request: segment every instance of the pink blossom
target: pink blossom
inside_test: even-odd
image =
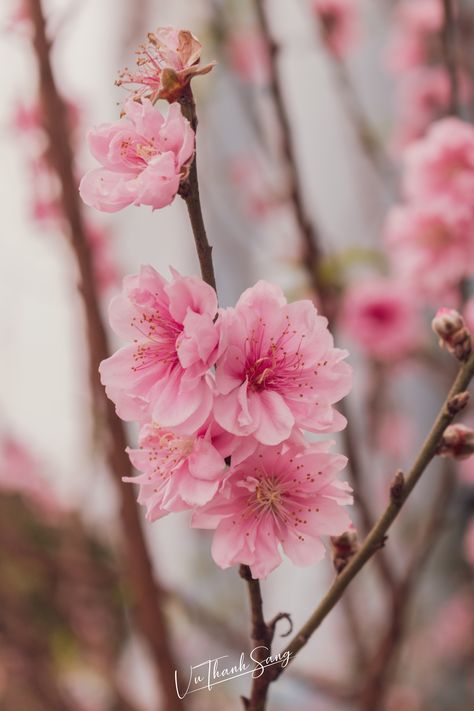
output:
[[[136,477],[125,477],[123,481],[138,484],[140,488],[138,502],[147,506],[147,520],[153,521],[172,511],[178,511],[208,503],[216,494],[226,469],[225,459],[212,444],[210,427],[204,427],[194,436],[180,436],[151,422],[142,427],[139,437],[139,449],[127,449],[131,462],[142,474]]]
[[[404,189],[408,199],[417,200],[436,198],[445,195],[450,195],[454,198],[463,201],[472,208],[474,207],[474,127],[467,123],[456,118],[451,117],[435,122],[424,138],[414,143],[407,149],[404,157],[405,171]]]
[[[215,562],[223,568],[238,564],[249,564],[254,578],[264,578],[281,563],[280,544],[286,554],[296,565],[309,565],[323,559],[325,551],[321,536],[341,535],[350,525],[350,520],[342,505],[353,503],[348,484],[336,480],[336,476],[344,467],[347,461],[344,456],[329,453],[326,443],[304,448],[294,446],[260,447],[246,460],[232,469],[221,490],[210,504],[194,514],[193,527],[216,528],[211,552]]]
[[[312,0],[312,7],[319,20],[323,39],[328,50],[337,58],[344,59],[353,47],[357,38],[357,30],[358,10],[356,0]]]
[[[258,84],[265,84],[268,80],[270,73],[270,61],[267,44],[261,33],[255,30],[247,30],[233,31],[228,39],[227,48],[232,68],[243,81]]]
[[[341,325],[366,354],[378,360],[392,361],[406,356],[420,345],[421,335],[423,331],[413,294],[403,285],[387,279],[375,279],[367,281],[362,281],[349,288],[345,296],[341,318]]]
[[[110,124],[103,124],[89,133],[88,139],[91,152],[103,167],[91,170],[83,177],[80,186],[81,197],[86,204],[106,212],[114,212],[130,205],[149,205],[155,209],[165,207],[172,202],[179,188],[180,182],[186,175],[194,149],[194,132],[182,114],[179,104],[171,104],[166,118],[146,99],[139,103],[130,99],[125,105],[125,114],[120,120]]]
[[[261,443],[271,445],[278,444],[289,437],[295,426],[312,431],[327,432],[342,429],[345,424],[344,418],[331,406],[348,393],[351,386],[351,368],[343,361],[348,352],[333,347],[333,339],[327,328],[327,320],[319,315],[311,301],[298,301],[288,305],[281,289],[262,280],[242,294],[235,308],[226,310],[220,314],[221,347],[224,352],[217,362],[216,373],[217,395],[214,406],[214,418],[226,430],[238,436],[253,436]]]
[[[151,418],[163,428],[173,428],[178,434],[193,434],[206,420],[212,408],[212,381],[208,371],[217,358],[218,332],[213,320],[217,310],[216,292],[198,277],[183,277],[172,269],[172,280],[168,282],[150,266],[142,266],[139,274],[124,278],[123,292],[112,300],[110,308],[110,322],[114,330],[120,337],[133,341],[102,362],[100,368],[101,378],[110,399],[115,402],[118,415],[123,419],[144,421]]]
[[[448,197],[440,199],[394,207],[389,214],[385,228],[385,239],[396,273],[408,282],[415,293],[437,302],[446,300],[457,287],[460,281],[474,272],[474,213],[460,201]]]
[[[148,33],[148,40],[145,44],[140,46],[137,52],[137,69],[133,72],[128,69],[122,70],[116,85],[136,85],[140,87],[135,94],[135,98],[149,98],[154,104],[159,97],[174,102],[182,93],[184,88],[194,76],[206,74],[211,71],[215,64],[214,62],[201,66],[200,61],[202,46],[198,40],[188,31],[176,29],[172,27],[160,27],[153,33]]]
[[[464,553],[466,561],[474,568],[474,518],[471,518],[466,531],[464,538]]]
[[[412,141],[421,137],[431,123],[435,120],[446,114],[451,98],[451,81],[445,68],[438,66],[420,66],[402,74],[397,88],[399,113],[397,132],[394,143],[396,148],[403,147]],[[471,87],[468,79],[465,74],[459,74],[460,98],[463,104],[467,103],[471,94]]]
[[[275,171],[270,169],[270,166],[254,154],[239,155],[233,160],[230,170],[232,180],[240,191],[246,209],[251,216],[261,220],[285,202],[287,193],[285,185],[275,177]]]

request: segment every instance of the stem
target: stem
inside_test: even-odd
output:
[[[435,420],[431,430],[421,448],[406,478],[399,476],[392,487],[391,498],[387,507],[371,530],[360,549],[337,577],[317,608],[283,652],[291,655],[291,661],[299,653],[342,596],[347,587],[378,549],[384,545],[388,530],[399,514],[404,504],[428,465],[436,454],[439,443],[446,428],[454,419],[456,412],[452,399],[467,388],[474,374],[474,353],[467,362],[461,366],[453,385]],[[270,667],[264,676],[268,685],[277,679],[285,670],[280,667]]]
[[[208,240],[203,217],[199,191],[199,186],[197,170],[197,154],[196,151],[190,167],[188,178],[181,188],[181,194],[186,203],[190,219],[202,276],[204,281],[216,291],[216,283],[212,255],[212,249]],[[198,123],[195,103],[190,84],[184,90],[179,100],[183,114],[189,121],[192,128],[196,132]]]
[[[459,77],[457,69],[457,51],[455,10],[453,0],[443,0],[444,18],[444,22],[442,30],[442,37],[444,54],[446,67],[449,75],[451,90],[449,113],[455,116],[459,116],[460,112],[459,81]]]
[[[289,116],[285,103],[282,84],[277,66],[279,47],[273,38],[264,6],[264,0],[256,0],[256,10],[262,34],[268,47],[270,58],[270,91],[273,97],[276,113],[281,129],[282,151],[287,164],[290,183],[290,200],[293,205],[295,217],[300,230],[304,249],[303,261],[310,283],[315,295],[319,295],[325,315],[330,318],[328,298],[329,294],[326,286],[321,283],[318,277],[322,258],[322,251],[320,245],[320,236],[316,226],[307,216],[302,191],[302,187],[298,175],[298,164],[294,142],[292,138]]]
[[[111,354],[104,324],[101,315],[92,266],[73,167],[74,158],[70,142],[66,109],[64,102],[58,91],[52,69],[50,55],[50,43],[46,35],[45,21],[41,0],[28,0],[29,11],[34,27],[33,43],[38,63],[40,94],[46,129],[49,139],[49,154],[51,165],[59,177],[62,189],[61,198],[62,211],[68,224],[71,246],[78,264],[80,276],[80,289],[84,306],[86,321],[90,375],[96,402],[104,418],[106,456],[121,502],[121,514],[123,534],[127,557],[127,574],[135,595],[137,621],[151,651],[156,673],[169,711],[181,711],[184,707],[176,695],[174,684],[174,672],[176,665],[171,648],[167,626],[162,607],[164,597],[159,582],[153,577],[152,566],[145,542],[133,488],[121,483],[121,476],[133,474],[129,459],[125,451],[126,439],[123,423],[117,418],[113,403],[107,398],[98,378],[98,364]]]

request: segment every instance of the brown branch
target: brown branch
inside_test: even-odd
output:
[[[317,608],[282,653],[291,655],[290,662],[299,653],[340,599],[348,586],[371,558],[385,543],[388,530],[399,514],[401,509],[425,470],[436,454],[439,443],[445,430],[455,417],[455,412],[452,403],[453,398],[466,390],[474,374],[474,354],[471,354],[469,360],[461,366],[451,389],[437,416],[433,425],[414,462],[406,478],[399,472],[392,486],[389,504],[375,524],[361,547],[337,577]],[[274,666],[268,668],[263,676],[268,686],[283,674],[284,668]],[[254,711],[264,711],[262,706]]]
[[[329,290],[319,279],[320,266],[322,258],[322,250],[320,244],[320,236],[316,225],[308,218],[303,196],[301,183],[299,179],[298,162],[290,124],[290,120],[283,93],[283,88],[277,64],[280,50],[272,35],[264,5],[264,0],[256,0],[255,5],[262,34],[268,47],[270,58],[270,89],[280,127],[282,150],[287,166],[290,183],[290,192],[289,197],[293,207],[295,216],[301,235],[304,250],[303,261],[310,283],[315,295],[319,295],[325,315],[331,320],[331,302]]]
[[[457,31],[455,15],[455,4],[453,0],[443,0],[444,20],[442,31],[442,38],[444,57],[450,81],[451,93],[450,100],[449,113],[455,116],[459,116],[460,112],[459,79],[457,64]]]
[[[73,167],[74,159],[70,141],[65,103],[58,91],[52,69],[50,55],[50,43],[46,34],[45,21],[41,0],[28,0],[28,6],[34,29],[33,44],[38,64],[41,103],[49,142],[49,159],[61,182],[61,208],[69,226],[70,243],[78,265],[80,277],[80,290],[85,310],[90,374],[96,396],[104,421],[106,454],[109,466],[121,500],[121,514],[124,544],[127,552],[127,566],[126,573],[134,593],[137,619],[143,636],[147,641],[154,661],[156,674],[162,688],[167,710],[177,711],[184,707],[176,695],[174,684],[174,673],[176,666],[171,647],[168,630],[162,608],[162,596],[161,586],[153,575],[151,561],[147,550],[133,489],[121,483],[121,476],[133,474],[126,450],[126,438],[123,424],[116,416],[113,404],[108,399],[98,380],[98,364],[110,355],[109,343],[100,311],[92,266]]]
[[[361,711],[374,711],[382,706],[384,694],[393,672],[405,631],[408,611],[421,574],[443,531],[443,523],[446,517],[446,512],[454,490],[454,479],[452,469],[447,466],[442,473],[437,493],[433,500],[427,521],[413,547],[413,551],[405,573],[395,592],[389,622],[377,647],[371,663],[367,670],[366,679],[361,693],[360,704]]]

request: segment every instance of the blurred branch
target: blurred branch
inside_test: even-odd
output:
[[[441,439],[444,432],[459,410],[454,407],[458,395],[466,390],[474,374],[474,354],[471,354],[468,361],[461,366],[451,389],[439,412],[431,429],[416,458],[406,478],[399,472],[393,481],[389,504],[373,527],[361,547],[338,576],[317,608],[283,652],[291,655],[291,660],[295,658],[337,603],[348,586],[371,558],[385,543],[388,531],[400,512],[409,496],[429,464],[435,456]],[[281,676],[285,669],[273,667],[268,668],[263,676],[268,686]],[[264,706],[259,706],[254,711],[263,711]]]
[[[444,56],[447,71],[449,75],[451,88],[449,112],[455,116],[459,116],[460,112],[459,81],[459,76],[457,62],[457,31],[455,13],[455,4],[454,0],[443,0],[444,20],[442,31],[442,36]]]
[[[274,40],[268,20],[268,14],[265,8],[265,0],[255,0],[255,6],[262,34],[268,47],[270,58],[270,90],[273,97],[276,113],[281,129],[282,150],[286,162],[290,181],[290,198],[301,235],[304,249],[303,261],[312,289],[320,298],[326,316],[331,320],[329,290],[318,278],[322,256],[322,251],[319,232],[315,224],[307,216],[301,184],[298,173],[298,162],[290,124],[290,119],[283,93],[283,88],[277,64],[280,51],[278,44]]]
[[[121,477],[132,474],[131,464],[125,451],[126,439],[123,423],[117,418],[112,402],[107,398],[98,378],[98,364],[110,354],[108,339],[100,311],[99,303],[74,172],[74,156],[71,148],[65,104],[57,89],[52,69],[50,55],[50,43],[46,35],[45,22],[41,0],[26,0],[34,27],[33,44],[38,64],[41,102],[49,144],[49,158],[61,184],[61,206],[70,231],[70,241],[80,273],[80,289],[85,310],[90,374],[95,400],[104,416],[105,444],[107,460],[120,496],[124,546],[127,552],[127,565],[126,574],[132,586],[137,608],[137,617],[143,636],[147,640],[153,657],[155,668],[169,711],[177,711],[183,707],[176,694],[174,686],[174,673],[176,666],[171,648],[168,631],[162,608],[163,596],[159,582],[153,577],[152,566],[145,542],[133,489],[121,483]]]
[[[438,490],[431,505],[427,520],[412,549],[412,554],[405,573],[395,592],[390,618],[386,629],[377,647],[367,671],[366,679],[361,694],[360,711],[373,711],[382,705],[384,693],[390,681],[405,631],[407,614],[416,588],[428,559],[433,552],[437,542],[443,531],[443,525],[454,489],[454,478],[452,468],[447,464],[442,472]]]

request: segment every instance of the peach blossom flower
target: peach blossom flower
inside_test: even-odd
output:
[[[301,566],[313,564],[324,558],[325,550],[320,536],[341,535],[352,523],[343,506],[352,503],[351,489],[347,483],[336,480],[336,476],[344,467],[347,461],[344,456],[328,453],[327,443],[320,444],[304,449],[292,446],[260,447],[247,459],[232,469],[220,492],[212,502],[195,513],[192,526],[216,529],[212,547],[212,555],[217,564],[223,568],[238,564],[249,564],[254,578],[264,578],[281,563],[279,545],[294,563]]]
[[[117,81],[117,85],[139,85],[139,89],[135,91],[134,97],[141,99],[148,98],[154,104],[158,98],[166,99],[171,102],[176,101],[194,76],[206,74],[215,66],[215,62],[202,66],[200,60],[202,46],[190,31],[178,30],[172,27],[160,27],[153,33],[148,33],[148,40],[145,44],[140,46],[137,52],[137,68],[134,72],[126,69],[121,72]]]
[[[339,59],[344,59],[353,47],[357,38],[358,30],[357,24],[358,16],[357,0],[312,0],[312,8],[318,19],[320,24],[323,40],[327,48],[333,55]]]
[[[146,99],[139,103],[130,99],[126,103],[124,116],[118,121],[100,126],[90,132],[88,138],[90,150],[103,167],[89,171],[82,179],[80,185],[81,196],[85,203],[101,211],[114,212],[130,205],[150,205],[154,210],[169,205],[177,194],[181,180],[185,178],[194,150],[194,133],[189,123],[182,114],[179,104],[172,104],[166,118]]]
[[[366,354],[378,360],[391,361],[407,356],[419,346],[423,329],[412,293],[403,284],[387,279],[373,279],[355,284],[346,291],[341,317],[341,325]]]

